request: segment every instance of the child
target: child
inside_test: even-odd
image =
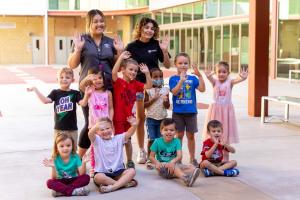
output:
[[[88,76],[81,81],[80,84],[80,90],[83,91],[88,90],[88,93],[89,97],[88,101],[83,101],[83,105],[81,106],[86,106],[88,103],[89,111],[89,129],[94,126],[98,119],[104,117],[109,117],[112,121],[114,112],[113,108],[113,104],[112,93],[108,90],[106,88],[104,74],[105,73],[98,68],[91,68],[88,72]],[[92,144],[91,147],[90,153],[91,157],[91,168],[90,175],[93,176],[94,168],[95,164],[94,155],[94,150]]]
[[[231,146],[228,144],[222,144],[221,141],[222,134],[223,130],[222,129],[222,125],[219,121],[215,120],[211,120],[207,125],[207,127],[209,138],[203,142],[203,149],[201,153],[202,157],[202,162],[200,163],[200,167],[203,171],[206,177],[216,175],[232,176],[236,176],[239,174],[239,170],[233,168],[237,166],[237,162],[235,160],[227,161],[222,161],[223,157],[223,152],[224,150],[231,153],[235,153],[235,149]]]
[[[234,85],[247,79],[248,74],[247,69],[243,68],[238,78],[234,79],[229,79],[229,67],[228,63],[224,61],[220,61],[216,66],[216,71],[217,79],[213,78],[213,73],[210,68],[206,68],[205,71],[206,76],[213,86],[214,92],[213,96],[214,102],[209,106],[206,118],[204,125],[203,136],[203,141],[208,138],[208,132],[206,128],[207,123],[211,120],[217,120],[221,122],[223,126],[222,142],[230,144],[239,142],[239,139],[237,129],[235,114],[233,105],[231,99],[231,93],[233,85]],[[227,151],[223,151],[224,155],[223,160],[228,161],[229,159],[229,155]]]
[[[149,158],[150,152],[150,148],[152,144],[155,139],[161,137],[160,129],[160,125],[162,120],[167,117],[167,110],[170,106],[168,92],[169,94],[169,89],[165,87],[163,87],[164,82],[163,77],[163,72],[158,68],[154,68],[150,70],[150,74],[152,79],[153,84],[153,88],[149,89],[148,88],[145,92],[144,106],[146,110],[146,124],[148,135],[148,158]],[[146,163],[147,169],[153,169],[150,159],[148,159]]]
[[[155,166],[160,176],[167,179],[171,178],[176,177],[182,180],[187,187],[192,187],[200,172],[199,168],[197,168],[192,165],[187,165],[179,164],[182,158],[182,149],[179,138],[174,138],[176,133],[175,120],[170,118],[166,118],[162,120],[160,129],[163,137],[155,139],[155,140],[151,147],[150,160]]]
[[[94,181],[97,186],[99,186],[99,190],[101,193],[105,193],[114,191],[122,187],[134,187],[137,185],[137,181],[133,179],[135,175],[135,169],[131,168],[125,169],[123,162],[123,147],[124,145],[134,133],[137,125],[137,120],[133,117],[128,118],[128,122],[131,126],[125,133],[112,136],[114,132],[112,121],[108,118],[101,118],[90,130],[88,134],[91,141],[94,146],[95,156],[95,170]]]
[[[149,71],[147,66],[143,64],[138,65],[136,61],[132,59],[129,59],[130,55],[129,51],[124,51],[119,57],[114,66],[112,71],[112,75],[114,95],[113,94],[115,112],[114,117],[114,122],[115,134],[120,134],[126,132],[131,125],[127,122],[127,118],[132,115],[133,106],[136,100],[140,102],[143,98],[135,98],[139,97],[139,93],[143,93],[143,89],[150,89],[152,86],[152,82]],[[135,168],[134,163],[132,160],[132,145],[130,139],[125,145],[127,160],[127,168]],[[137,81],[135,80],[139,67],[141,72],[145,74],[146,78],[146,84]],[[118,72],[120,68],[124,77],[121,78],[118,77]]]
[[[75,151],[75,146],[73,138],[69,135],[63,133],[56,136],[53,150],[53,154],[51,159],[44,159],[43,164],[47,167],[52,167],[52,172],[51,179],[48,180],[47,183],[48,188],[53,190],[52,194],[54,197],[61,196],[87,196],[90,191],[83,186],[89,185],[90,177],[85,174],[86,168],[87,156],[83,157],[82,161]]]
[[[178,53],[175,58],[174,61],[177,68],[177,75],[172,76],[169,81],[170,89],[173,95],[172,99],[173,103],[173,113],[172,118],[176,121],[177,137],[181,140],[181,144],[185,130],[188,142],[188,146],[190,157],[190,163],[197,167],[199,166],[195,157],[195,142],[194,133],[198,132],[197,123],[197,112],[196,89],[197,89],[201,92],[205,92],[205,84],[201,75],[197,67],[192,65],[194,72],[195,76],[187,75],[187,71],[189,67],[190,60],[189,56],[185,53]]]
[[[54,119],[55,123],[54,132],[54,139],[57,134],[63,132],[70,135],[73,139],[75,143],[74,148],[77,149],[77,142],[78,134],[76,110],[76,103],[82,105],[83,101],[79,91],[74,90],[70,88],[71,83],[75,81],[74,77],[73,70],[69,68],[65,67],[60,69],[58,73],[58,77],[57,78],[61,89],[56,89],[52,90],[50,94],[46,97],[35,87],[27,88],[28,92],[34,91],[38,97],[44,104],[48,104],[54,102]],[[88,95],[84,95],[84,99],[88,99]]]

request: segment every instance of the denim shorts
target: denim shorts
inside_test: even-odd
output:
[[[148,136],[149,141],[150,140],[156,140],[154,139],[159,138],[161,137],[160,126],[162,120],[156,120],[152,118],[146,118],[146,124]]]

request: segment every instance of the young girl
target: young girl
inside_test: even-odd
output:
[[[231,99],[231,92],[233,85],[234,85],[247,79],[248,73],[246,69],[243,67],[238,77],[234,79],[229,79],[229,64],[224,61],[220,61],[216,66],[216,73],[217,79],[213,78],[213,73],[209,67],[205,69],[206,76],[213,86],[214,90],[213,96],[214,102],[209,106],[206,118],[204,125],[203,136],[203,140],[208,139],[207,124],[210,120],[217,120],[221,122],[223,126],[222,142],[230,144],[239,142],[239,140],[234,109]],[[224,151],[224,161],[228,161],[229,155],[227,151]]]
[[[169,94],[169,90],[167,87],[163,87],[164,83],[163,76],[163,71],[158,68],[154,68],[150,70],[150,75],[152,79],[153,85],[152,89],[147,89],[145,92],[144,106],[146,110],[146,124],[148,135],[148,159],[146,163],[147,169],[153,169],[153,167],[149,158],[150,152],[150,148],[152,144],[155,139],[161,137],[160,126],[162,120],[167,117],[167,110],[170,106],[168,92]]]
[[[187,53],[178,53],[175,58],[174,61],[177,68],[177,75],[170,77],[169,83],[170,89],[173,95],[172,99],[173,103],[173,111],[172,118],[176,121],[177,136],[181,141],[181,143],[186,130],[186,134],[188,142],[188,146],[190,157],[190,163],[197,167],[199,166],[195,157],[195,138],[194,133],[198,132],[197,121],[197,109],[196,90],[203,92],[205,91],[205,84],[201,74],[196,66],[192,66],[194,71],[195,76],[187,74],[188,69],[190,64],[190,59]]]
[[[137,125],[137,120],[133,117],[129,117],[128,122],[131,126],[127,131],[122,134],[114,135],[114,130],[112,122],[109,118],[101,118],[90,130],[88,134],[92,144],[94,145],[95,155],[95,170],[94,181],[97,186],[99,186],[99,190],[101,193],[105,193],[114,191],[122,187],[133,187],[137,185],[137,181],[133,179],[135,175],[135,169],[133,168],[125,169],[123,161],[123,146],[135,132]]]
[[[44,159],[43,164],[47,167],[52,167],[52,172],[51,179],[48,180],[47,183],[48,188],[53,190],[52,194],[54,197],[59,196],[84,196],[89,194],[89,190],[84,187],[89,184],[90,178],[89,176],[85,174],[86,168],[86,163],[88,160],[87,156],[83,157],[82,162],[80,158],[77,154],[76,155],[74,141],[70,135],[62,133],[56,136],[53,150],[53,154],[51,159]]]
[[[86,91],[86,88],[89,96],[88,100],[84,99],[82,106],[86,106],[88,103],[89,111],[89,129],[94,126],[99,118],[108,117],[109,117],[112,121],[114,112],[113,105],[112,93],[108,90],[106,90],[106,88],[103,71],[100,71],[99,68],[91,68],[88,72],[88,76],[81,81],[80,86],[81,91]],[[94,150],[92,144],[91,147],[90,153],[91,157],[91,168],[90,175],[93,176],[93,170],[95,165],[94,156]]]

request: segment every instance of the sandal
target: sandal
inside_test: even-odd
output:
[[[136,187],[138,184],[137,180],[133,179],[127,183],[124,187],[127,188],[132,187]]]
[[[149,160],[147,160],[146,164],[146,168],[149,170],[153,170],[154,168],[154,166],[153,166],[151,161]]]
[[[108,186],[102,185],[99,187],[99,192],[102,193],[107,193],[112,192],[112,185],[106,185]]]

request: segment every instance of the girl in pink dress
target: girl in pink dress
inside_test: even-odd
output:
[[[88,94],[89,96],[88,101],[85,101],[83,106],[84,106],[88,105],[89,109],[89,124],[88,128],[90,129],[97,123],[98,119],[102,118],[107,117],[112,120],[113,118],[114,113],[113,104],[112,93],[108,90],[106,88],[103,71],[101,71],[97,68],[93,68],[89,70],[88,75],[87,77],[83,79],[80,83],[80,89],[84,89],[81,91],[86,91],[85,88],[88,87]],[[94,168],[95,165],[94,152],[93,146],[91,144],[90,156],[91,154],[91,168],[90,175],[93,176]]]
[[[221,143],[226,144],[239,143],[239,138],[237,128],[236,119],[233,105],[231,99],[231,93],[233,85],[234,85],[247,79],[248,71],[244,68],[242,68],[238,78],[232,79],[229,78],[229,64],[224,61],[220,61],[216,66],[215,73],[216,71],[217,80],[213,76],[214,72],[212,72],[210,67],[205,69],[205,74],[208,79],[211,83],[213,87],[213,103],[209,106],[205,122],[202,136],[203,141],[209,138],[207,131],[207,123],[211,120],[216,120],[220,121],[223,125],[223,134],[221,138]],[[224,151],[223,153],[224,155],[223,159],[226,161],[229,159],[229,153]]]

